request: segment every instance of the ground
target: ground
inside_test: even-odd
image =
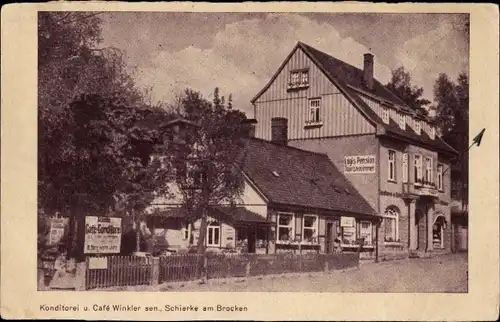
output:
[[[200,292],[204,291],[217,292],[250,292],[254,291],[261,292],[371,292],[467,292],[467,255],[463,253],[438,256],[431,258],[395,260],[377,263],[364,263],[357,269],[351,269],[343,271],[335,271],[328,273],[303,274],[299,276],[281,276],[254,278],[246,280],[224,281],[204,284],[188,283],[183,286],[170,289],[164,286],[160,286],[161,291],[193,291]]]

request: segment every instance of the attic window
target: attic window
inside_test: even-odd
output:
[[[384,123],[388,124],[389,122],[389,108],[387,107],[382,107],[382,119]]]
[[[280,177],[279,173],[275,171],[272,171],[272,174],[276,177]]]
[[[309,85],[309,73],[308,69],[303,69],[305,70],[294,70],[290,72],[290,77],[288,87],[289,91],[290,89],[294,89],[307,88]]]
[[[436,135],[436,130],[434,126],[430,125],[430,136],[432,140],[434,140]]]
[[[420,135],[421,133],[421,121],[417,119],[416,120],[415,118],[414,123],[415,132]]]
[[[405,115],[403,113],[399,113],[399,127],[404,130],[406,128],[406,124]]]

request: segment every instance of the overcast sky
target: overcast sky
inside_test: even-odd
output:
[[[298,14],[276,13],[147,13],[109,12],[103,14],[103,45],[116,47],[124,50],[126,62],[139,86],[143,88],[152,87],[152,99],[154,103],[158,101],[171,102],[183,89],[188,87],[201,92],[208,98],[216,85],[224,96],[232,93],[235,107],[248,112],[252,110],[250,100],[267,82],[297,42],[301,41],[362,69],[363,53],[370,52],[375,55],[375,76],[385,84],[390,78],[391,70],[402,65],[411,72],[413,84],[424,88],[424,96],[432,100],[432,88],[438,73],[445,73],[455,80],[461,71],[468,72],[469,52],[468,15],[452,14],[360,14],[316,13]]]

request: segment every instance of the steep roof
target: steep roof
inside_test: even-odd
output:
[[[458,152],[437,136],[433,139],[423,133],[420,136],[407,126],[405,130],[401,129],[398,125],[393,122],[389,124],[384,123],[380,117],[367,105],[361,97],[364,93],[375,99],[383,104],[396,107],[398,109],[407,113],[415,114],[413,110],[409,107],[396,95],[374,78],[374,82],[373,89],[369,89],[365,86],[363,78],[364,72],[360,69],[338,59],[301,42],[298,43],[269,82],[251,101],[254,102],[265,92],[276,78],[294,52],[299,48],[303,50],[310,59],[314,62],[333,84],[335,84],[346,97],[371,123],[383,129],[378,134],[405,140],[439,150],[445,153],[454,155]]]
[[[367,215],[375,215],[376,212],[335,166],[330,160],[326,154],[315,153],[287,146],[280,145],[267,141],[253,138],[247,140],[244,152],[239,156],[237,163],[243,171],[262,194],[272,203],[356,214]]]

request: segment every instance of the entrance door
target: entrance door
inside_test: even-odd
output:
[[[334,233],[334,225],[332,222],[328,222],[326,226],[326,253],[333,253],[333,243],[335,238]]]
[[[420,238],[421,237],[420,234],[421,234],[420,229],[420,221],[421,221],[423,217],[423,212],[422,214],[421,210],[417,209],[415,213],[415,225],[416,235],[415,233],[416,241],[416,249],[419,251],[422,245]]]

